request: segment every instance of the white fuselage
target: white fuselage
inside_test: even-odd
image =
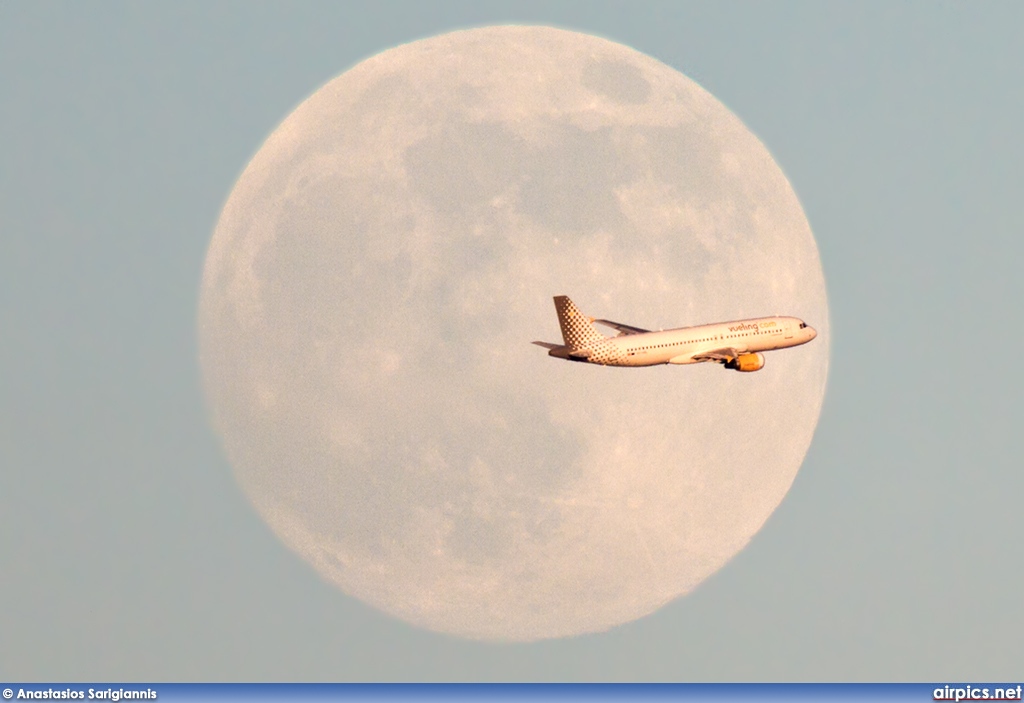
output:
[[[585,349],[574,352],[567,358],[608,366],[649,366],[663,364],[688,364],[707,360],[700,355],[729,347],[742,355],[802,345],[815,338],[816,332],[796,317],[766,317],[653,332],[624,334],[588,344]],[[583,359],[579,351],[587,353]]]

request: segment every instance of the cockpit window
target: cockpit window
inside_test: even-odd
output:
[[[806,323],[802,322],[800,324],[800,329],[806,328],[807,327]]]

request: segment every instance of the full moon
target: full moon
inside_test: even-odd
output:
[[[198,318],[201,366],[212,419],[243,492],[278,537],[343,592],[417,626],[468,638],[527,641],[597,632],[640,618],[695,588],[744,548],[786,495],[809,447],[822,404],[828,365],[828,309],[818,250],[796,195],[765,147],[729,110],[692,80],[648,56],[602,38],[545,27],[505,26],[454,32],[387,50],[342,74],[307,99],[273,131],[236,182],[212,236],[205,264]],[[654,330],[776,314],[801,317],[819,331],[812,344],[767,354],[765,369],[745,375],[714,365],[609,368],[554,359],[531,341],[561,342],[552,296],[568,294],[584,313]]]

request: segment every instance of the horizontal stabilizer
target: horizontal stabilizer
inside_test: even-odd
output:
[[[556,358],[567,359],[569,358],[569,348],[563,345],[556,344],[539,341],[535,341],[531,343],[533,344],[548,349],[548,355]]]

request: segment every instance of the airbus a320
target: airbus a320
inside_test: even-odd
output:
[[[813,340],[818,333],[799,318],[775,316],[658,331],[652,331],[603,319],[596,319],[582,315],[568,296],[555,296],[554,302],[564,341],[562,345],[537,341],[532,343],[549,349],[548,354],[557,358],[606,366],[639,367],[666,364],[721,363],[726,368],[742,372],[753,372],[762,369],[765,363],[764,352],[799,346]],[[595,323],[617,330],[617,335],[608,337],[597,330]]]

